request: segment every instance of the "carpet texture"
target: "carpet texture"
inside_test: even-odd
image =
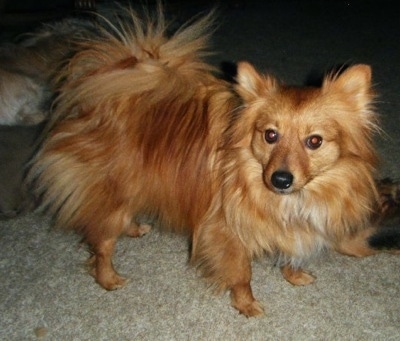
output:
[[[294,287],[286,282],[270,260],[264,258],[254,262],[252,284],[255,296],[263,303],[267,313],[264,317],[247,319],[230,307],[229,295],[214,295],[188,264],[188,242],[185,237],[162,233],[155,229],[148,235],[139,239],[120,238],[115,255],[115,264],[118,271],[131,279],[125,288],[110,293],[100,288],[86,272],[84,264],[88,254],[77,235],[53,229],[50,217],[33,212],[0,221],[0,340],[278,340],[400,340],[400,257],[386,254],[360,259],[329,253],[313,260],[308,268],[317,278],[315,284],[305,287]],[[380,95],[378,106],[385,135],[376,141],[382,159],[381,176],[399,178],[400,150],[400,75],[398,68],[400,57],[399,24],[395,1],[271,1],[237,2],[221,6],[219,27],[212,42],[217,54],[210,59],[213,64],[248,60],[264,71],[268,71],[289,83],[302,84],[315,81],[321,73],[336,65],[344,63],[366,63],[372,65],[375,88]],[[0,172],[6,176],[0,180],[0,203],[13,204],[20,192],[17,183],[30,150],[33,133],[27,133],[25,128],[2,128],[0,138]],[[173,5],[180,21],[209,7],[209,2],[188,2],[184,5]],[[17,149],[16,162],[8,162]]]

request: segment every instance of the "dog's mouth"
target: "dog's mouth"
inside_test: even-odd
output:
[[[288,195],[294,192],[294,190],[292,189],[281,189],[273,188],[273,192],[280,195]]]

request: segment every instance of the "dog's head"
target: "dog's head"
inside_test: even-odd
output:
[[[272,77],[260,74],[247,62],[238,63],[237,84],[236,89],[243,102],[243,109],[232,122],[229,139],[231,146],[248,149],[261,166],[263,180],[268,189],[278,194],[289,194],[300,190],[313,180],[333,168],[344,159],[370,164],[372,168],[376,160],[372,139],[373,132],[377,129],[377,120],[371,106],[374,97],[371,88],[371,68],[366,65],[354,65],[341,73],[327,76],[320,88],[310,87],[296,87],[282,85]]]

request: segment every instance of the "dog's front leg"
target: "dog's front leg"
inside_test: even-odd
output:
[[[294,268],[290,265],[286,265],[281,267],[281,271],[283,276],[287,281],[293,285],[299,286],[303,286],[311,284],[315,281],[315,277],[307,272],[300,268]]]
[[[247,283],[238,283],[232,286],[231,291],[231,298],[232,306],[238,310],[239,312],[247,317],[259,316],[264,314],[264,310],[262,306],[254,297],[252,293],[251,287],[249,282]]]
[[[247,251],[239,239],[235,236],[229,230],[215,224],[202,227],[194,233],[192,253],[192,261],[198,264],[204,276],[220,290],[230,290],[232,306],[248,317],[262,315],[264,312],[260,303],[254,298],[250,284],[251,278],[251,258]]]

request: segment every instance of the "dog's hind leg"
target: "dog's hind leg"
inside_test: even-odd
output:
[[[113,252],[118,238],[121,234],[125,234],[131,237],[140,237],[150,231],[150,225],[138,225],[132,221],[132,216],[129,206],[122,207],[109,214],[106,220],[96,222],[97,229],[87,229],[86,240],[90,246],[93,254],[88,263],[92,268],[91,273],[102,287],[108,290],[114,290],[123,287],[127,280],[119,275],[115,270],[112,261]]]
[[[361,231],[342,240],[335,246],[335,250],[340,253],[345,255],[357,257],[364,257],[373,255],[379,253],[380,251],[371,247],[368,243],[369,238],[376,232],[376,228],[370,228]]]
[[[359,257],[369,256],[382,252],[386,252],[394,254],[400,254],[400,184],[389,179],[384,179],[378,182],[378,187],[380,198],[380,206],[376,213],[373,226],[348,237],[343,240],[337,245],[335,249],[342,254]]]
[[[95,278],[98,283],[104,288],[108,290],[114,290],[120,288],[124,286],[127,280],[119,275],[115,270],[112,263],[112,257],[117,238],[109,238],[111,239],[98,240],[92,247],[93,256],[89,260],[89,262],[92,267],[91,273]]]
[[[335,247],[336,251],[345,255],[357,257],[364,257],[374,255],[378,253],[385,252],[395,254],[400,254],[400,233],[398,228],[396,233],[395,230],[383,227],[372,227],[362,231],[343,240]]]

